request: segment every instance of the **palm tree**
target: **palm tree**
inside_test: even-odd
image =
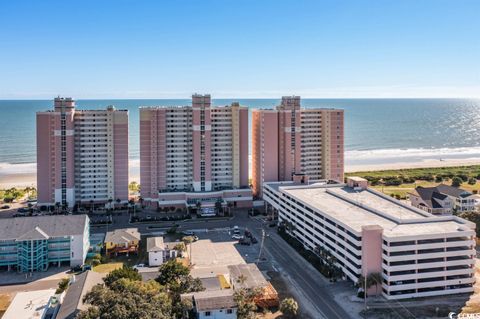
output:
[[[133,207],[133,216],[135,216],[135,203],[133,199],[130,199],[128,202],[131,207]]]
[[[217,201],[215,203],[215,207],[217,211],[218,214],[220,214],[220,211],[221,213],[223,207],[222,202],[222,200],[221,199],[217,199]]]
[[[375,285],[375,294],[378,295],[378,287],[381,286],[383,278],[381,274],[382,273],[376,272],[369,274],[367,278],[367,285],[371,286]]]
[[[60,202],[56,202],[55,205],[55,210],[57,215],[59,213],[59,209],[61,205],[61,203]]]
[[[197,211],[197,215],[201,209],[202,205],[200,200],[199,199],[196,203],[196,206],[195,204]]]
[[[232,202],[228,202],[227,204],[229,216],[233,215],[231,213],[231,208],[233,207],[233,203]]]

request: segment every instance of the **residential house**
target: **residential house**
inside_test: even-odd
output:
[[[103,275],[99,273],[92,271],[87,271],[73,277],[73,281],[67,290],[62,302],[59,310],[57,314],[56,319],[74,319],[80,311],[86,310],[89,306],[83,302],[84,296],[96,285],[102,283]]]
[[[45,289],[47,290],[26,291],[17,293],[8,308],[1,318],[8,319],[18,319],[29,318],[33,319],[54,318],[58,309],[59,301],[58,303],[59,296],[55,294],[55,289]]]
[[[137,253],[138,251],[141,236],[137,228],[127,228],[123,229],[117,229],[111,232],[107,232],[104,240],[104,244],[107,256],[111,255],[112,253],[116,256],[120,253],[125,253],[128,257],[129,253]]]
[[[434,214],[450,214],[454,211],[459,212],[470,212],[476,210],[476,198],[472,193],[462,189],[443,184],[441,184],[435,187],[417,187],[410,195],[410,201],[413,206]]]
[[[234,291],[230,289],[224,290],[210,290],[185,294],[182,295],[182,300],[190,300],[192,303],[194,312],[196,313],[198,319],[237,319],[237,306],[234,299]]]
[[[259,307],[266,308],[277,306],[279,305],[279,299],[278,294],[274,287],[265,278],[258,268],[256,264],[241,264],[237,265],[232,265],[228,266],[230,283],[233,290],[244,289],[258,289],[260,294],[256,297],[255,302]]]
[[[176,246],[182,243],[177,242],[167,243],[164,242],[163,237],[148,237],[147,240],[147,250],[149,259],[149,265],[150,267],[154,266],[158,266],[162,264],[167,260],[181,256],[181,252],[175,249]]]

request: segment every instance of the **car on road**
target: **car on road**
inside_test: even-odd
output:
[[[234,226],[233,228],[233,232],[234,234],[238,234],[239,236],[240,232],[239,227],[238,226]]]
[[[248,238],[243,238],[239,240],[240,245],[249,245],[247,246],[251,245],[251,240]]]
[[[258,243],[258,240],[254,237],[252,235],[251,239],[251,243],[254,244]]]
[[[238,234],[233,234],[231,238],[236,240],[240,240],[244,237]]]
[[[273,227],[272,228],[277,226],[278,225],[274,222],[273,222],[269,224],[269,227]]]
[[[182,231],[182,234],[188,236],[192,236],[196,234],[192,231],[190,230],[184,230],[186,231]]]
[[[4,205],[0,207],[0,209],[10,209],[10,206],[8,205]]]
[[[134,269],[139,270],[141,268],[145,268],[145,264],[136,264],[138,265],[134,265],[133,268]]]

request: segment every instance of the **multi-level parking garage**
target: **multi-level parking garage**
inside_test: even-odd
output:
[[[367,187],[367,181],[360,178],[348,178],[346,184],[327,181],[309,182],[304,177],[303,184],[292,182],[277,182],[264,184],[263,192],[265,201],[278,212],[280,222],[287,221],[294,225],[290,233],[301,241],[308,249],[315,251],[317,247],[322,247],[330,251],[336,258],[345,275],[355,283],[361,274],[382,273],[382,295],[388,299],[399,299],[471,292],[474,281],[475,243],[475,224],[454,216],[436,216],[410,206]]]

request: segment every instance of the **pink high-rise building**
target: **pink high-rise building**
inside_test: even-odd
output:
[[[311,108],[307,109],[301,108],[299,96],[282,97],[281,104],[274,110],[252,110],[252,176],[253,194],[261,196],[263,182],[290,181],[294,175],[303,174],[314,180],[323,179],[329,179],[343,181],[344,167],[344,111],[339,109]]]
[[[76,110],[73,98],[54,98],[54,111],[37,112],[37,177],[38,205],[53,205],[57,203],[71,207],[76,204],[83,203],[106,203],[111,199],[116,202],[118,198],[123,202],[128,201],[128,110],[117,110],[111,105],[105,110]]]
[[[202,95],[194,94],[192,98],[192,106],[168,107],[148,107],[140,108],[140,174],[141,194],[146,204],[154,206],[177,206],[194,205],[199,201],[205,206],[214,205],[216,201],[230,202],[237,206],[251,205],[252,197],[248,182],[248,109],[236,103],[222,107],[212,107],[210,95]]]

